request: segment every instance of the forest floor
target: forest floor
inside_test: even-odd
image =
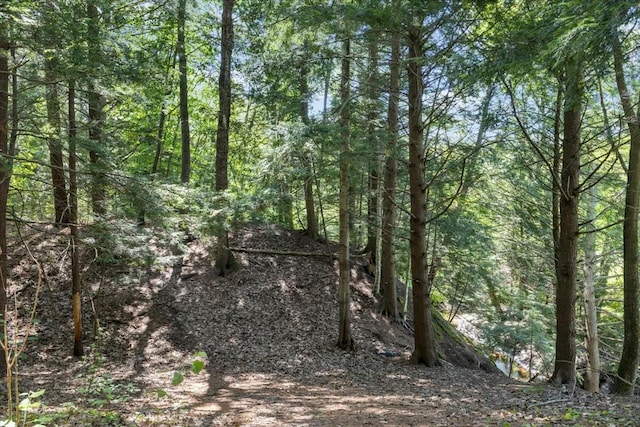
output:
[[[550,385],[520,383],[499,374],[458,367],[445,361],[442,367],[430,368],[409,364],[413,338],[409,330],[380,316],[369,276],[355,268],[352,274],[352,325],[357,351],[348,353],[336,349],[338,319],[336,293],[338,264],[325,256],[296,256],[261,253],[234,252],[241,268],[224,279],[213,275],[211,244],[200,240],[188,241],[132,227],[118,256],[104,260],[88,252],[83,255],[85,350],[85,359],[72,358],[73,336],[65,231],[50,230],[27,236],[27,243],[45,271],[33,334],[19,362],[20,391],[45,390],[29,419],[46,425],[107,426],[472,426],[640,426],[640,401],[601,394],[594,395],[578,390],[573,396]],[[231,246],[254,249],[324,253],[328,248],[297,232],[269,226],[247,226],[230,235]],[[37,267],[23,247],[12,253],[12,292],[18,305],[18,315],[23,322],[37,289]],[[191,371],[195,360],[204,361],[204,369],[196,374]]]

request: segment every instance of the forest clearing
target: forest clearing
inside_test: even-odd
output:
[[[79,425],[314,425],[639,426],[640,304],[640,7],[635,0],[62,0],[0,1],[0,391],[5,398],[2,426]]]

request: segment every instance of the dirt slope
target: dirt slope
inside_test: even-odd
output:
[[[21,366],[21,390],[46,389],[43,412],[59,413],[63,402],[75,402],[75,409],[56,419],[52,425],[86,425],[87,408],[94,407],[113,416],[101,425],[257,426],[262,425],[332,426],[337,425],[462,426],[545,425],[640,425],[638,402],[580,393],[573,397],[546,385],[528,386],[514,382],[501,375],[444,364],[442,368],[428,369],[408,364],[412,340],[406,328],[388,322],[376,313],[371,283],[353,270],[353,330],[358,352],[344,353],[333,348],[337,337],[336,264],[327,257],[309,257],[236,252],[242,268],[225,279],[212,276],[211,246],[196,240],[183,245],[166,237],[132,230],[130,234],[147,247],[145,254],[117,259],[110,264],[92,264],[85,272],[85,321],[88,357],[82,362],[72,358],[69,292],[65,269],[47,267],[48,280],[41,296],[35,339],[29,346]],[[233,247],[303,252],[324,252],[327,248],[296,232],[268,226],[247,226],[230,236]],[[208,353],[204,370],[197,375],[187,373],[197,350]],[[42,264],[63,266],[64,254],[53,255],[44,248],[39,256],[53,258]],[[34,272],[16,261],[15,282]],[[18,298],[27,302],[33,294],[33,285],[18,288]],[[176,371],[185,372],[185,381],[174,387],[171,381]],[[51,237],[51,247],[63,245],[64,237]],[[96,318],[99,324],[99,339],[94,341]]]

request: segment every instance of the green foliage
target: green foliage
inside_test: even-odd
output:
[[[597,184],[599,195],[596,222],[600,280],[598,284],[601,330],[607,354],[618,354],[623,296],[620,275],[621,226],[611,226],[623,216],[626,175],[618,159],[627,157],[626,135],[615,96],[615,76],[611,70],[607,34],[623,29],[633,77],[639,72],[632,60],[638,36],[633,26],[638,9],[631,2],[486,0],[343,3],[242,1],[238,5],[229,162],[230,189],[221,195],[214,190],[217,97],[215,40],[219,30],[217,5],[199,3],[191,5],[187,31],[193,179],[188,187],[177,183],[180,159],[177,77],[175,62],[175,4],[97,0],[99,40],[91,40],[85,8],[72,1],[10,1],[0,13],[17,50],[19,86],[16,96],[19,119],[18,154],[13,158],[9,217],[34,223],[51,221],[52,206],[47,138],[53,130],[48,124],[43,79],[45,59],[55,63],[62,106],[69,78],[78,85],[78,141],[82,243],[88,259],[102,267],[124,265],[136,269],[168,261],[156,258],[148,245],[159,235],[175,248],[194,238],[209,238],[245,222],[276,222],[304,211],[303,182],[312,177],[316,201],[321,201],[329,239],[337,234],[338,148],[343,141],[338,116],[343,107],[337,97],[341,38],[348,29],[353,39],[350,151],[353,235],[365,221],[370,162],[378,156],[378,141],[385,141],[389,33],[414,24],[423,26],[425,52],[424,137],[430,257],[443,259],[431,296],[435,303],[451,307],[450,316],[469,311],[481,319],[483,339],[490,348],[532,355],[539,367],[547,364],[552,342],[554,264],[551,201],[555,99],[568,60],[584,61],[583,163],[595,172],[582,175],[582,188]],[[398,270],[404,274],[407,264],[408,214],[405,86],[402,90],[399,147],[394,154],[399,161],[396,248]],[[85,362],[89,375],[81,393],[97,407],[127,398],[132,389],[109,377],[98,349]],[[90,212],[91,162],[88,150],[101,154],[109,209],[107,217],[97,221]],[[90,138],[85,108],[88,86],[96,86],[103,96],[104,113],[99,144]],[[379,99],[369,100],[368,42],[372,36],[378,37],[380,51],[376,82]],[[475,139],[481,117],[479,100],[492,82],[497,93],[488,105],[485,134]],[[195,375],[203,369],[206,355],[198,354],[190,369]],[[606,123],[595,81],[603,86],[602,102],[612,123]],[[310,121],[302,118],[302,101],[311,107]],[[134,227],[142,211],[147,229]],[[174,386],[184,381],[184,372],[174,373]],[[319,112],[325,89],[329,108]],[[99,42],[98,52],[88,52],[89,42]],[[61,113],[61,129],[66,131],[66,117]],[[308,93],[303,93],[303,77],[308,85]]]
[[[563,416],[563,420],[568,421],[574,421],[580,418],[580,412],[575,410],[576,409],[569,407]]]
[[[184,378],[183,372],[175,371],[173,375],[172,381],[172,385],[174,386],[178,386],[179,385],[183,382]]]
[[[57,408],[44,408],[48,411],[36,415],[33,420],[34,425],[28,424],[31,427],[38,425],[46,426],[69,425],[83,425],[100,426],[127,425],[121,415],[116,412],[97,408],[84,408],[74,403],[68,402]]]
[[[197,375],[204,369],[207,357],[206,352],[202,351],[198,351],[194,354],[194,358],[191,363],[190,370],[192,374]],[[185,375],[184,371],[180,370],[178,371],[174,371],[171,383],[173,387],[175,387],[183,383],[185,379]],[[155,393],[158,398],[164,398],[169,397],[169,394],[163,389],[158,389]]]
[[[62,404],[60,408],[54,408],[46,407],[40,400],[45,393],[45,389],[21,394],[21,400],[19,406],[19,418],[15,420],[12,419],[0,421],[0,427],[41,427],[59,425],[90,425],[94,426],[109,425],[124,425],[121,416],[115,412],[98,409],[86,409],[79,407],[73,403]]]
[[[205,361],[207,357],[207,353],[203,351],[199,351],[195,353],[195,358],[192,363],[192,366],[191,371],[195,374],[197,374],[201,372],[205,365]]]
[[[45,427],[45,421],[42,417],[37,415],[37,412],[41,406],[40,398],[45,394],[45,390],[42,389],[37,391],[24,393],[19,394],[21,399],[18,405],[18,412],[19,416],[17,420],[11,419],[0,421],[0,427],[15,427],[20,425],[34,427]]]
[[[105,364],[106,358],[103,351],[101,338],[97,338],[96,342],[92,344],[91,353],[83,358],[81,363],[85,372],[78,373],[78,376],[84,380],[84,385],[78,388],[78,394],[83,397],[90,406],[97,408],[102,408],[112,403],[125,402],[134,394],[139,391],[133,383],[122,383],[117,381],[112,378]]]

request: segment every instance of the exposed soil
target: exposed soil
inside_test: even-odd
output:
[[[92,252],[86,252],[84,321],[87,358],[81,361],[73,358],[70,292],[65,234],[52,229],[30,236],[29,245],[45,270],[34,336],[20,362],[20,390],[46,390],[38,413],[50,415],[51,425],[104,425],[257,426],[261,425],[332,426],[388,425],[409,426],[601,425],[606,426],[640,425],[639,399],[625,399],[576,391],[575,396],[546,384],[529,385],[478,369],[463,368],[447,362],[437,369],[409,364],[413,338],[406,326],[391,323],[379,315],[370,277],[356,267],[352,273],[352,323],[357,352],[337,351],[337,263],[324,256],[296,256],[238,252],[234,253],[242,268],[225,278],[213,277],[211,243],[198,240],[180,242],[180,235],[170,236],[132,228],[129,234],[143,252],[121,251],[119,258],[95,261]],[[325,253],[327,248],[299,233],[269,226],[248,226],[232,234],[231,246],[255,249]],[[38,271],[22,247],[12,253],[14,292],[23,317],[34,295]],[[204,370],[197,375],[190,372],[197,351],[207,352]],[[184,372],[184,381],[175,387],[172,383],[176,371]]]

